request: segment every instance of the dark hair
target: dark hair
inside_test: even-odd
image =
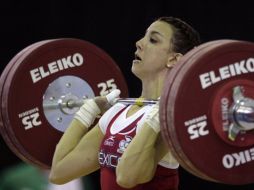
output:
[[[187,53],[190,50],[201,43],[199,33],[193,28],[190,25],[178,18],[172,17],[161,17],[156,20],[158,21],[162,21],[167,23],[171,25],[173,29],[174,34],[173,35],[171,42],[173,44],[172,49],[175,52],[183,54]]]

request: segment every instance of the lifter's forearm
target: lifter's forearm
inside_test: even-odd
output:
[[[98,154],[99,149],[103,135],[98,125],[96,126],[88,132],[82,131],[83,129],[76,125],[76,122],[74,122],[65,133],[61,140],[57,146],[54,156],[53,160],[53,164],[51,170],[49,178],[52,183],[58,184],[62,184],[70,181],[74,179],[88,174],[98,169],[99,169]]]
[[[144,183],[150,180],[153,176],[157,166],[158,161],[166,154],[167,150],[157,146],[157,139],[159,134],[154,132],[152,128],[145,124],[142,128],[132,141],[128,146],[120,160],[117,167],[116,171],[117,177],[117,181],[121,186],[129,188],[141,183]]]
[[[82,137],[87,133],[88,129],[87,127],[82,126],[82,123],[75,119],[74,119],[66,130],[56,147],[55,153],[53,158],[52,167],[54,167],[56,163],[57,163],[61,160],[71,151],[76,147]]]

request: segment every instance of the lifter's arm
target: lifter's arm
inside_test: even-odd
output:
[[[96,116],[102,111],[105,111],[106,107],[113,102],[118,95],[119,97],[120,91],[118,90],[113,91],[105,97],[98,98],[87,100],[85,103],[75,115],[74,118],[75,118],[65,132],[57,146],[54,155],[53,159],[52,166],[49,178],[52,183],[61,184],[65,183],[75,178],[91,173],[99,168],[98,157],[99,147],[104,136],[100,129],[98,123],[93,129],[88,132],[88,128],[91,126],[94,121]]]
[[[91,130],[87,133],[87,129],[85,130],[81,123],[74,119],[69,127],[64,134],[57,146],[54,154],[52,166],[49,178],[52,183],[58,184],[62,184],[70,181],[74,179],[88,174],[98,169],[99,169],[98,156],[99,147],[102,139],[103,135],[98,125]]]
[[[116,171],[117,179],[117,183],[121,186],[128,188],[134,187],[138,184],[144,183],[150,181],[154,175],[158,163],[168,151],[168,149],[164,143],[160,135],[159,130],[159,125],[158,110],[153,110],[153,112],[158,112],[151,118],[153,122],[145,122],[140,130],[136,135],[128,146],[121,158],[120,162],[118,164]],[[151,125],[156,125],[152,127]]]

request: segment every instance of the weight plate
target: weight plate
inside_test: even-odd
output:
[[[211,115],[213,102],[216,92],[229,82],[233,80],[244,80],[253,81],[253,68],[252,57],[254,49],[253,43],[232,40],[223,43],[216,47],[210,48],[209,47],[203,48],[203,53],[198,55],[192,60],[187,60],[182,67],[179,73],[175,78],[170,90],[166,103],[164,103],[167,108],[167,120],[168,132],[176,150],[183,160],[188,161],[190,166],[200,173],[205,175],[214,180],[230,184],[245,184],[253,182],[252,170],[254,165],[251,156],[252,151],[251,146],[245,147],[233,146],[226,143],[217,133],[213,124]],[[228,168],[229,164],[233,165],[232,168]]]
[[[6,79],[3,89],[3,95],[2,109],[4,126],[8,126],[7,130],[10,135],[13,142],[26,157],[30,157],[36,164],[42,167],[50,167],[55,147],[61,136],[62,132],[52,126],[48,121],[44,114],[43,105],[43,97],[50,84],[61,77],[71,75],[80,78],[88,84],[92,90],[94,95],[104,95],[116,88],[120,88],[122,96],[127,97],[128,91],[126,83],[120,70],[114,61],[103,50],[88,42],[76,39],[59,39],[47,43],[35,48],[26,56],[22,59],[19,59],[11,69]],[[81,94],[84,91],[80,90]],[[81,86],[80,89],[85,88]]]
[[[172,139],[170,133],[168,129],[170,126],[168,125],[167,116],[168,109],[167,104],[169,94],[171,90],[172,85],[174,82],[175,77],[178,75],[181,70],[181,69],[187,61],[195,61],[195,58],[200,55],[198,54],[203,54],[204,48],[213,48],[221,44],[222,43],[229,41],[227,40],[221,40],[217,41],[213,41],[208,43],[200,44],[199,48],[195,48],[190,51],[182,57],[179,61],[180,62],[176,64],[173,69],[168,72],[167,75],[163,89],[163,90],[160,101],[160,119],[162,134],[162,136],[164,140],[167,144],[170,150],[178,161],[182,167],[194,175],[209,181],[216,181],[216,180],[209,177],[202,173],[198,170],[187,160],[182,156],[181,155],[181,151],[177,151],[179,147],[173,145],[175,145],[173,137]]]
[[[43,41],[37,42],[28,46],[15,55],[11,60],[5,67],[1,74],[0,81],[0,100],[3,101],[4,101],[2,98],[3,88],[7,77],[11,69],[19,59],[28,55],[31,49],[39,46],[49,41],[50,40],[45,40]],[[8,146],[11,149],[13,153],[23,160],[29,163],[34,164],[34,161],[28,156],[23,155],[21,151],[12,141],[12,138],[10,133],[9,135],[7,128],[10,126],[4,126],[3,121],[2,113],[2,109],[1,108],[0,119],[0,131],[1,135]]]

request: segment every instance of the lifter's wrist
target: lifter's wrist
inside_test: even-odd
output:
[[[93,123],[97,116],[101,113],[100,109],[94,100],[95,99],[87,99],[84,104],[80,107],[79,111],[77,111],[74,117],[76,119],[82,123],[86,128],[89,128]]]
[[[160,131],[160,127],[159,114],[159,106],[160,105],[156,104],[154,106],[153,104],[151,111],[147,114],[144,122],[150,127],[157,133],[161,132]]]

